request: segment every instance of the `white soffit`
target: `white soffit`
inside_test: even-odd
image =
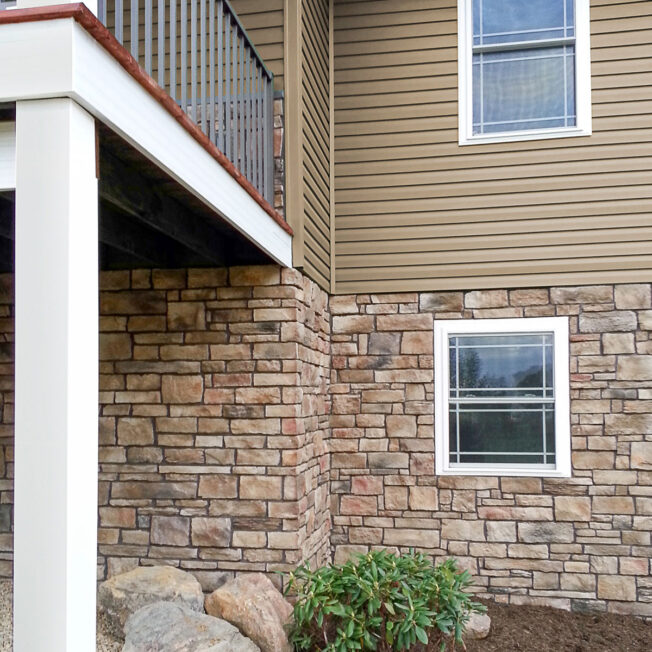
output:
[[[15,126],[15,122],[0,122],[0,191],[14,190],[15,186],[15,180],[16,176],[15,169],[15,149],[16,145]]]
[[[150,160],[167,172],[190,192],[222,216],[230,224],[282,265],[291,266],[292,238],[214,158],[91,36],[72,17],[45,21],[0,25],[0,102],[55,97],[71,97],[98,119],[111,127]]]

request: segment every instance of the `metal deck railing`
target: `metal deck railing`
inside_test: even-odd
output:
[[[228,0],[99,0],[98,17],[147,72],[187,113],[210,139],[240,171],[269,203],[273,205],[273,129],[274,123],[273,78],[239,20]],[[15,6],[15,0],[0,0],[0,11]]]

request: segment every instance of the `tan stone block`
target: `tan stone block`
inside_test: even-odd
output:
[[[349,541],[354,544],[365,544],[378,545],[382,543],[383,532],[382,528],[354,527],[350,527],[348,530]]]
[[[401,354],[432,354],[434,345],[433,336],[429,330],[424,332],[405,332],[403,335],[401,345]]]
[[[459,512],[473,512],[476,508],[476,492],[472,490],[453,490],[452,510]]]
[[[417,429],[416,416],[408,415],[388,415],[386,422],[386,431],[388,437],[416,437]]]
[[[408,453],[394,452],[381,453],[373,452],[367,454],[369,467],[371,469],[406,469],[409,465],[409,457]]]
[[[601,469],[612,469],[614,466],[614,453],[609,451],[572,451],[572,464],[575,469],[586,469],[590,470]]]
[[[271,418],[263,418],[259,419],[231,419],[231,432],[234,434],[263,434],[267,435],[280,434],[281,430],[280,420]]]
[[[206,498],[235,498],[238,496],[237,485],[237,476],[227,475],[201,475],[199,482],[198,496]]]
[[[591,499],[587,497],[567,496],[555,496],[554,500],[555,520],[562,521],[579,521],[588,522],[591,518]]]
[[[607,414],[605,417],[605,434],[610,435],[644,435],[652,432],[652,414]],[[606,467],[596,467],[600,469]]]
[[[101,527],[132,528],[136,527],[136,511],[134,508],[126,507],[99,507],[99,521]]]
[[[510,291],[510,305],[517,306],[525,306],[546,305],[549,301],[549,294],[547,289],[520,289]]]
[[[182,289],[186,287],[186,269],[180,269],[168,270],[166,269],[152,270],[152,284],[155,289]]]
[[[370,333],[369,336],[367,351],[369,355],[397,355],[400,351],[400,346],[401,334],[392,332],[385,332],[381,333]]]
[[[399,486],[385,486],[385,510],[404,510],[408,508],[408,491],[407,487]]]
[[[229,282],[232,287],[249,286],[263,286],[280,284],[281,279],[280,268],[274,265],[267,265],[263,266],[255,266],[229,267]]]
[[[593,512],[596,514],[634,514],[634,507],[633,498],[625,496],[593,496]]]
[[[298,531],[292,531],[288,532],[268,532],[268,547],[274,549],[298,549],[301,545],[301,533]]]
[[[635,353],[635,343],[633,333],[605,333],[602,337],[603,352],[607,354],[612,354]]]
[[[196,546],[217,547],[226,547],[230,545],[231,535],[231,520],[227,518],[199,517],[194,517],[192,520],[192,544]]]
[[[552,288],[551,293],[552,302],[556,304],[586,304],[609,303],[613,301],[613,291],[612,286],[606,285],[601,286],[585,286],[557,288]]]
[[[343,564],[359,555],[365,554],[368,550],[368,546],[364,545],[335,545],[334,562],[336,564]]]
[[[593,592],[595,592],[596,586],[596,580],[595,575],[574,573],[562,573],[560,577],[561,591]]]
[[[637,381],[652,380],[652,355],[634,355],[626,356],[619,356],[617,366],[617,379],[622,380],[633,380]]]
[[[486,541],[483,521],[477,521],[457,519],[443,519],[442,522],[441,534],[442,538],[448,540],[471,541]]]
[[[189,542],[190,519],[186,517],[176,516],[152,516],[151,523],[151,542],[155,544],[169,546],[187,546]]]
[[[167,319],[168,329],[181,331],[194,330],[205,330],[206,324],[205,305],[200,302],[172,302],[168,304]]]
[[[374,317],[367,315],[357,315],[353,316],[333,316],[332,321],[333,335],[341,334],[364,333],[369,333],[374,330]]]
[[[343,515],[377,515],[378,503],[376,496],[342,496],[340,503],[340,513]]]
[[[265,532],[245,531],[234,531],[232,538],[232,547],[253,548],[265,548],[267,543],[267,535]]]
[[[255,343],[253,349],[253,359],[276,359],[280,360],[285,359],[297,359],[298,355],[297,344],[292,342],[288,343],[281,343],[276,342],[272,343]]]
[[[118,419],[117,429],[118,437],[118,444],[123,446],[138,445],[146,445],[154,443],[154,434],[152,420],[145,418],[125,418]]]
[[[419,299],[419,307],[421,311],[442,312],[461,312],[463,309],[463,294],[460,292],[435,292],[431,293],[421,293]]]
[[[521,544],[515,543],[508,546],[508,556],[513,558],[522,559],[548,559],[549,555],[548,545],[539,544]]]
[[[486,557],[503,558],[507,556],[507,546],[503,543],[469,543],[469,554],[473,557]]]
[[[165,291],[133,291],[129,292],[124,291],[120,292],[100,292],[100,314],[105,315],[136,315],[165,314],[167,305]]]
[[[200,268],[196,269],[188,269],[188,288],[214,288],[226,285],[227,269],[223,268],[212,268],[203,269]]]
[[[126,333],[100,333],[99,344],[99,352],[100,360],[123,360],[130,359],[132,354],[132,349],[131,336]]]
[[[438,548],[440,544],[440,532],[433,530],[407,529],[385,529],[384,536],[383,544],[390,545],[408,547],[433,548]]]
[[[517,494],[540,494],[542,491],[542,483],[540,478],[515,478],[505,477],[501,479],[501,488],[503,492]]]
[[[465,293],[464,300],[465,307],[471,309],[494,308],[499,308],[508,306],[508,295],[506,290],[480,290]]]
[[[553,573],[534,571],[533,574],[533,588],[539,590],[555,590],[559,589],[559,573]]]
[[[636,581],[634,577],[630,577],[610,575],[598,575],[598,587],[597,596],[601,599],[620,601],[636,601]]]
[[[631,575],[643,577],[644,576],[649,575],[650,560],[646,557],[622,557],[619,559],[620,565],[620,573],[623,575]]]
[[[416,511],[436,511],[438,508],[438,491],[436,487],[420,486],[413,486],[409,488],[409,509]]]
[[[201,402],[203,394],[203,378],[199,375],[166,375],[162,377],[162,398],[164,403],[197,403]]]
[[[597,470],[593,472],[594,483],[597,485],[636,485],[637,475],[635,471],[623,471]]]
[[[580,315],[579,322],[579,331],[585,333],[594,333],[615,332],[632,331],[636,330],[637,324],[637,320],[636,313],[632,311],[607,311],[603,312],[584,312]]]
[[[488,521],[486,524],[487,540],[490,542],[516,542],[517,538],[516,533],[516,523],[512,521]]]
[[[616,285],[614,293],[615,297],[615,305],[617,309],[644,309],[652,307],[652,303],[651,288],[650,284],[626,284],[624,285]]]
[[[359,311],[356,295],[340,295],[338,296],[331,296],[329,300],[329,307],[332,315],[357,314]]]
[[[433,318],[431,314],[418,314],[401,314],[381,316],[377,318],[376,326],[378,331],[421,331],[425,330],[432,333],[433,323]]]
[[[631,467],[637,469],[652,470],[652,442],[646,441],[644,442],[632,442],[631,447]]]
[[[369,495],[383,495],[383,477],[378,477],[365,475],[363,476],[354,476],[351,481],[351,493],[356,496]]]
[[[572,524],[568,523],[528,522],[518,524],[518,540],[527,543],[570,543],[574,541],[574,532]]]
[[[277,476],[265,476],[254,475],[250,476],[241,476],[240,481],[240,492],[239,497],[242,499],[258,499],[277,500],[282,498],[282,478]]]

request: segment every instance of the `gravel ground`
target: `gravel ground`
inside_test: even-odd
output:
[[[12,581],[0,581],[0,652],[12,652],[12,595],[13,591],[12,586]],[[99,652],[120,652],[122,648],[122,643],[111,636],[107,631],[106,624],[102,615],[98,614],[97,629],[97,641],[96,650]]]

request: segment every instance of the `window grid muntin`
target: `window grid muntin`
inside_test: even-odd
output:
[[[479,111],[480,119],[476,122],[475,105],[472,98],[471,115],[471,133],[475,136],[491,135],[521,131],[577,127],[576,57],[575,0],[563,0],[563,25],[556,28],[544,28],[485,33],[483,29],[483,10],[484,0],[471,0],[471,78],[475,79],[476,67],[479,67]],[[484,54],[488,51],[493,53],[514,50],[516,44],[520,50],[529,50],[562,46],[562,53],[555,57],[563,59],[563,86],[564,116],[543,116],[510,120],[484,121],[484,66],[491,63],[502,63],[526,59],[526,57],[493,61],[484,61]],[[486,37],[515,34],[528,34],[548,32],[561,31],[563,36],[546,39],[527,39],[514,42],[492,42],[489,49],[484,41]],[[479,20],[480,32],[476,35],[474,16],[477,4],[480,14]],[[573,89],[574,111],[569,114],[569,89]],[[506,129],[490,131],[484,128],[491,125],[505,125]],[[563,121],[563,124],[552,124],[548,126],[532,125],[527,123],[555,122]],[[568,60],[572,61],[573,71],[572,80],[568,79]],[[551,54],[541,58],[555,58]],[[527,59],[535,61],[536,57]]]
[[[557,458],[556,443],[553,436],[552,444],[553,450],[548,449],[547,416],[552,416],[553,428],[555,421],[555,373],[554,356],[555,338],[553,332],[526,332],[500,333],[455,334],[449,334],[447,339],[449,367],[448,378],[448,397],[449,441],[448,462],[451,467],[484,466],[483,462],[465,463],[460,459],[465,456],[509,456],[513,458],[533,456],[541,457],[543,462],[535,463],[530,466],[541,468],[554,468]],[[460,350],[483,348],[541,348],[541,359],[542,387],[506,388],[460,388]],[[541,413],[542,447],[540,451],[532,452],[515,451],[507,452],[477,451],[461,451],[461,413],[534,413]],[[460,397],[460,391],[506,391],[510,389],[527,390],[539,389],[542,393],[541,397],[509,396],[505,397]],[[460,340],[487,339],[499,340],[503,338],[517,339],[522,338],[526,339],[541,337],[540,343],[497,343],[460,345]],[[541,405],[540,409],[529,408],[507,409],[460,409],[461,405],[519,405],[528,403]],[[455,415],[455,451],[450,450],[450,415],[453,411]],[[454,350],[455,386],[451,386],[450,356]],[[551,371],[550,386],[546,382],[548,350],[551,354]],[[516,467],[523,466],[522,462],[505,462],[506,467]],[[486,467],[491,467],[493,463],[486,463]],[[552,395],[547,396],[549,390]]]

